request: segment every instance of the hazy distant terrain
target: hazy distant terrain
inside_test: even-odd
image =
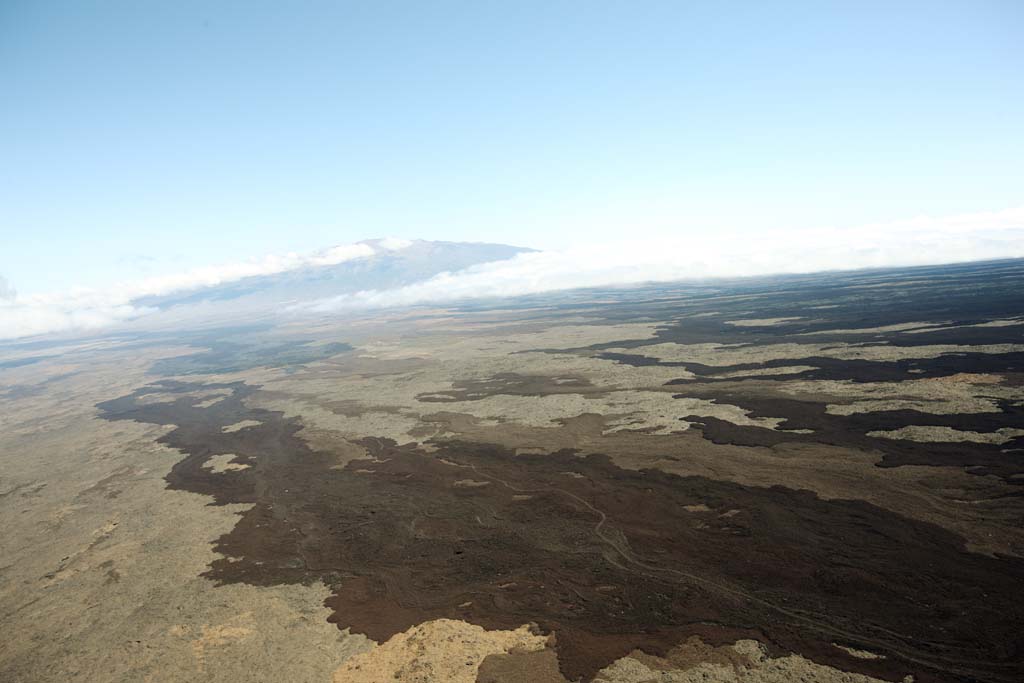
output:
[[[640,683],[650,681],[1018,681],[1024,679],[1024,304],[1024,261],[566,291],[507,299],[238,322],[247,306],[395,287],[516,254],[515,247],[417,242],[408,248],[323,268],[298,270],[137,302],[161,310],[211,305],[239,312],[221,326],[210,316],[197,328],[120,329],[110,335],[7,343],[0,351],[0,609],[6,629],[0,644],[0,681],[427,681]]]
[[[440,242],[422,240],[412,241],[398,249],[379,249],[380,240],[370,240],[360,244],[379,248],[371,256],[344,261],[335,265],[316,266],[294,269],[270,275],[253,276],[210,287],[197,288],[188,292],[144,297],[134,300],[137,305],[161,308],[215,301],[254,302],[267,306],[290,301],[306,301],[369,290],[390,289],[425,280],[442,272],[462,270],[476,264],[504,260],[529,249],[496,244]]]

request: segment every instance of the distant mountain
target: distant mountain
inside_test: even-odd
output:
[[[146,296],[133,301],[133,305],[156,308],[164,310],[178,306],[232,301],[240,308],[278,304],[294,301],[307,301],[366,290],[390,289],[421,281],[443,272],[460,270],[478,264],[511,258],[517,254],[534,250],[500,244],[433,241],[417,240],[395,246],[395,240],[368,240],[360,243],[373,249],[373,255],[348,260],[334,265],[310,266],[271,275],[254,276],[227,283],[159,296]]]

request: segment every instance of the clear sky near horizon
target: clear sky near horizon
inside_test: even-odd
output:
[[[548,249],[594,240],[733,228],[755,232],[826,225],[854,228],[862,223],[1012,207],[1024,202],[1024,2],[506,2],[37,2],[2,0],[0,14],[0,274],[22,293],[105,285],[117,279],[381,236],[502,242]]]

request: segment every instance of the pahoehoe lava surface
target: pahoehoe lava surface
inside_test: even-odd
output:
[[[746,634],[826,663],[891,679],[911,661],[923,680],[1015,681],[1024,678],[1024,599],[1020,590],[1024,560],[969,553],[957,535],[859,501],[821,500],[812,493],[779,487],[760,488],[652,470],[623,470],[601,455],[569,452],[523,455],[489,444],[440,441],[426,449],[368,437],[362,443],[372,457],[340,465],[333,453],[311,450],[297,434],[302,422],[278,412],[248,408],[242,400],[256,389],[248,385],[162,382],[100,405],[104,418],[176,426],[159,440],[185,454],[166,478],[170,487],[211,495],[217,504],[253,503],[216,548],[225,558],[215,561],[206,575],[218,581],[262,585],[323,581],[333,592],[327,603],[338,626],[380,640],[434,617],[458,618],[490,628],[512,628],[529,621],[556,633],[559,664],[568,679],[585,678],[635,648],[659,655],[691,634],[722,642]],[[231,391],[225,399],[204,407],[186,392],[217,388]],[[884,653],[887,659],[865,660],[845,655],[833,641]],[[223,453],[250,467],[216,472],[203,465]],[[142,402],[146,393],[182,393],[170,402]],[[245,420],[260,423],[226,433],[223,428]]]

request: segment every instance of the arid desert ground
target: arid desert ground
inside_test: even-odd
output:
[[[1024,681],[1024,262],[1018,260],[968,265],[580,291],[437,308],[424,307],[297,323],[126,335],[0,346],[0,682],[172,681],[654,683],[702,681],[986,681]]]

